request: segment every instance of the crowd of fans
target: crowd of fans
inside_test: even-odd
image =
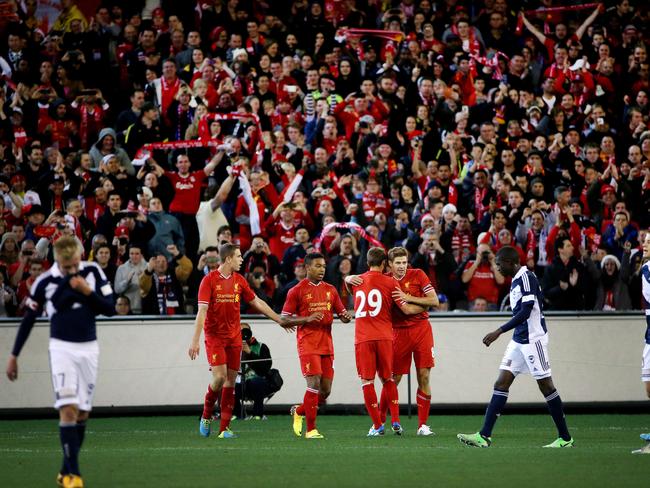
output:
[[[304,255],[319,248],[328,258],[326,281],[336,285],[349,308],[353,299],[342,285],[345,276],[365,271],[365,252],[372,244],[407,247],[413,267],[424,269],[441,297],[441,310],[497,310],[507,306],[508,281],[495,267],[495,252],[503,245],[516,246],[523,264],[537,272],[550,310],[623,310],[641,308],[640,245],[650,224],[650,61],[648,54],[650,3],[618,0],[583,9],[571,2],[494,0],[338,0],[312,1],[210,0],[171,2],[106,0],[88,17],[73,0],[61,0],[61,16],[45,33],[38,21],[36,0],[2,2],[0,118],[0,316],[21,316],[31,284],[53,263],[51,243],[63,234],[75,234],[84,244],[87,259],[97,262],[115,286],[118,314],[191,314],[202,277],[219,265],[218,245],[238,241],[245,256],[242,272],[260,297],[279,310],[289,288],[305,277]]]

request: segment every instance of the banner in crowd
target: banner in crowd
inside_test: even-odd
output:
[[[335,228],[344,228],[349,230],[358,232],[361,238],[366,240],[375,247],[380,247],[385,249],[385,246],[378,240],[369,234],[358,224],[351,222],[334,222],[325,226],[321,231],[320,235],[314,243],[316,249],[320,251],[322,242],[329,231]]]
[[[231,113],[223,114],[213,113],[209,114],[202,119],[199,124],[199,139],[176,141],[170,141],[150,143],[143,145],[136,153],[133,164],[137,166],[143,165],[150,156],[151,152],[155,150],[166,150],[213,147],[218,147],[224,143],[210,139],[209,128],[209,122],[213,120],[231,120],[252,119],[261,132],[259,117],[255,113],[243,114],[236,112]]]

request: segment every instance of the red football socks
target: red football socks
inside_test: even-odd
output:
[[[304,404],[300,404],[300,405],[296,407],[296,414],[303,416],[305,416],[305,408]]]
[[[318,405],[319,407],[325,404],[326,404],[327,398],[320,393],[318,395]]]
[[[219,394],[218,390],[216,391],[212,389],[211,385],[208,385],[208,389],[205,395],[204,402],[204,408],[202,416],[205,419],[211,419],[213,415],[214,406],[218,398]]]
[[[386,395],[386,389],[382,388],[379,405],[380,421],[381,419],[382,424],[386,422],[387,415],[388,409],[388,401]]]
[[[385,392],[389,410],[390,410],[391,418],[391,423],[400,422],[399,413],[399,406],[397,384],[391,379],[384,383],[383,388]]]
[[[304,396],[303,405],[305,413],[306,422],[307,426],[307,433],[315,429],[316,429],[316,421],[318,405],[318,390],[307,388]]]
[[[220,433],[227,429],[231,420],[234,407],[235,395],[235,391],[233,387],[222,387],[221,413],[220,428]]]
[[[363,391],[365,405],[369,415],[372,419],[374,428],[378,429],[382,425],[379,413],[377,402],[377,397],[373,382],[368,384],[364,384],[362,389]]]
[[[418,388],[416,398],[418,409],[419,427],[426,424],[429,416],[431,395],[428,395],[421,390]]]

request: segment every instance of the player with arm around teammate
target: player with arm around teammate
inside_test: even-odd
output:
[[[302,433],[302,417],[306,417],[308,427],[304,438],[313,439],[324,438],[315,426],[318,407],[324,404],[331,391],[334,374],[334,352],[331,331],[335,311],[343,323],[349,323],[352,318],[344,306],[335,287],[323,281],[326,269],[326,262],[323,254],[310,252],[304,259],[307,276],[289,291],[281,315],[294,317],[307,316],[314,313],[323,313],[323,319],[299,326],[297,332],[297,344],[302,372],[307,382],[307,387],[302,404],[292,407],[293,425],[294,433],[300,437]]]
[[[40,275],[32,285],[27,303],[26,312],[21,322],[7,367],[7,376],[12,382],[18,378],[18,357],[37,319],[45,309],[50,321],[49,358],[55,397],[55,408],[59,410],[59,426],[60,440],[63,451],[63,464],[56,481],[58,485],[67,488],[82,488],[83,484],[78,465],[78,455],[84,439],[86,422],[91,409],[97,376],[99,351],[97,340],[95,317],[99,315],[114,315],[114,296],[112,288],[100,267],[95,263],[81,261],[83,247],[75,237],[64,236],[57,240],[53,246],[55,263],[49,270]]]
[[[384,426],[379,412],[376,391],[374,385],[375,375],[380,377],[390,411],[393,432],[399,436],[403,433],[399,418],[399,404],[397,387],[393,379],[393,317],[392,308],[395,303],[407,315],[421,313],[421,307],[407,303],[402,299],[393,297],[393,292],[399,289],[399,283],[392,277],[383,273],[388,258],[383,248],[375,247],[368,250],[366,259],[370,270],[360,276],[362,283],[351,288],[354,295],[355,321],[355,355],[358,374],[361,379],[365,405],[373,423],[368,433],[369,437],[384,435]]]
[[[245,278],[238,273],[243,261],[242,255],[238,245],[227,243],[220,247],[221,265],[204,277],[200,284],[198,298],[198,311],[195,322],[195,328],[188,354],[193,361],[198,355],[200,350],[199,339],[204,330],[206,353],[212,374],[212,379],[205,394],[203,414],[199,426],[199,433],[205,437],[210,436],[213,408],[221,391],[221,412],[219,438],[231,438],[235,437],[229,427],[235,400],[235,382],[240,366],[242,344],[240,318],[240,304],[243,299],[264,315],[288,330],[294,330],[295,326],[313,320],[321,320],[321,313],[298,319],[278,316],[266,303],[256,296]]]
[[[408,251],[402,247],[395,247],[388,251],[388,262],[390,273],[399,283],[401,289],[393,291],[393,297],[419,307],[421,312],[414,315],[406,315],[397,308],[393,310],[393,379],[398,386],[403,375],[409,373],[412,356],[416,365],[418,388],[417,394],[418,422],[417,436],[429,436],[434,434],[427,424],[430,408],[431,393],[430,388],[430,370],[435,364],[433,349],[434,345],[432,330],[428,318],[428,308],[439,305],[437,294],[425,273],[421,269],[408,268]],[[385,388],[381,395],[379,406],[382,423],[385,423],[388,406]],[[352,284],[360,284],[361,280],[358,276],[350,276],[345,279]]]
[[[648,398],[650,398],[650,233],[647,233],[642,244],[643,248],[643,258],[645,262],[642,267],[642,291],[645,302],[645,316],[646,320],[645,343],[643,351],[642,364],[642,370],[641,374],[645,387]],[[640,436],[642,440],[647,441],[647,444],[642,448],[632,452],[637,453],[650,454],[650,433],[645,433]]]
[[[548,334],[542,309],[543,297],[536,275],[525,267],[521,267],[518,253],[513,247],[505,246],[498,251],[496,259],[498,269],[503,275],[512,277],[510,292],[510,303],[513,313],[512,319],[499,328],[484,337],[483,342],[488,347],[503,333],[514,329],[513,337],[508,345],[500,366],[500,373],[494,386],[493,396],[487,408],[482,429],[474,434],[458,434],[458,438],[462,443],[474,447],[490,447],[492,430],[507,401],[509,388],[518,374],[529,373],[536,379],[539,388],[545,398],[549,411],[558,430],[558,439],[544,447],[553,448],[572,447],[574,442],[568,430],[560,397],[553,384],[547,348],[548,344]]]

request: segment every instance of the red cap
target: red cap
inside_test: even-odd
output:
[[[601,196],[602,196],[609,192],[615,193],[615,190],[613,186],[607,184],[602,186],[600,192]]]
[[[118,226],[115,231],[114,235],[118,238],[128,238],[129,236],[129,229],[125,226]]]
[[[10,182],[13,184],[20,182],[25,182],[26,180],[24,175],[20,174],[14,174],[11,178]]]
[[[435,219],[433,215],[428,212],[426,213],[424,213],[420,218],[420,222],[422,223],[425,219],[429,218],[435,222]]]
[[[36,237],[43,238],[48,238],[52,237],[55,233],[57,229],[52,226],[41,225],[34,227],[34,228],[33,232]]]
[[[163,9],[159,7],[157,8],[155,8],[152,12],[152,18],[155,17],[165,17],[165,13]]]

